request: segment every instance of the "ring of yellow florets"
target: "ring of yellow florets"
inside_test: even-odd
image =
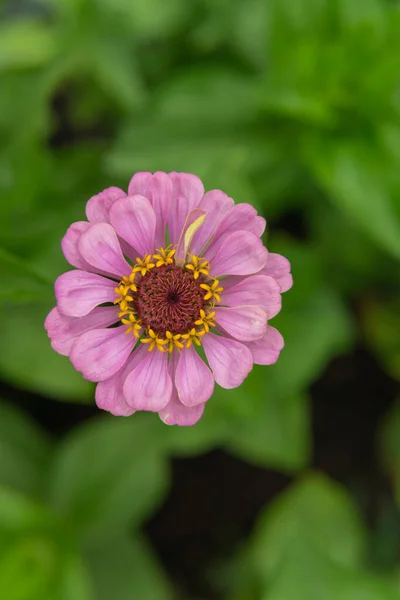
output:
[[[193,344],[200,346],[202,337],[215,327],[215,305],[220,303],[223,289],[218,280],[210,276],[210,266],[207,260],[191,254],[188,260],[181,266],[175,263],[175,248],[169,246],[157,250],[155,254],[137,258],[130,274],[123,277],[115,291],[116,295],[114,303],[120,305],[119,317],[122,323],[127,326],[126,334],[131,333],[144,344],[148,345],[149,352],[155,349],[171,353],[176,348],[180,350]]]

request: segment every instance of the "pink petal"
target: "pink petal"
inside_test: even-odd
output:
[[[174,383],[170,400],[166,406],[159,412],[159,416],[165,423],[169,425],[190,426],[196,423],[201,417],[204,411],[204,404],[191,407],[184,405],[179,399],[177,390]],[[175,381],[176,370],[180,355],[175,351],[171,356],[168,367],[168,371],[173,382]]]
[[[116,296],[115,291],[116,283],[99,275],[78,270],[73,270],[63,274],[55,281],[55,293],[57,301],[57,307],[62,314],[73,317],[81,317],[87,314],[100,304],[108,302],[113,302]]]
[[[252,205],[245,203],[239,203],[232,207],[223,218],[218,228],[218,236],[233,231],[246,230],[251,232],[260,237],[263,233],[265,229],[266,223],[263,217],[258,216],[256,209]]]
[[[207,359],[214,376],[216,382],[222,387],[226,389],[231,389],[240,385],[251,370],[253,365],[253,360],[250,350],[242,343],[210,333],[202,337],[202,344],[206,354]]]
[[[205,405],[203,404],[199,404],[195,406],[186,406],[180,402],[177,392],[175,387],[174,387],[171,398],[167,405],[163,409],[159,411],[159,415],[162,421],[168,425],[191,426],[199,421],[204,411]]]
[[[129,195],[140,195],[146,197],[151,203],[155,211],[156,219],[155,248],[165,247],[165,234],[167,218],[169,213],[173,190],[173,185],[171,179],[166,173],[161,172],[157,172],[153,175],[150,173],[136,173],[132,178],[128,190]]]
[[[278,359],[280,352],[284,346],[284,341],[280,332],[273,327],[268,325],[266,333],[263,338],[247,344],[247,346],[251,352],[255,364],[266,365],[274,364]]]
[[[252,341],[259,339],[265,335],[267,324],[267,316],[265,311],[258,306],[251,306],[250,305],[231,308],[217,307],[215,308],[217,324],[225,330],[228,334],[237,339],[243,341]]]
[[[232,199],[220,190],[213,190],[206,193],[201,200],[198,208],[205,211],[207,215],[205,222],[195,235],[191,245],[191,254],[199,255],[206,244],[215,232],[223,216],[229,209],[233,207],[234,203]]]
[[[97,384],[95,396],[97,406],[101,409],[107,411],[116,416],[129,416],[137,412],[129,406],[126,401],[123,394],[123,386],[127,375],[132,368],[133,359],[135,352],[128,359],[124,367],[109,379],[108,379]]]
[[[233,277],[228,277],[222,281],[222,285],[224,285],[224,291],[222,295],[222,304],[230,306],[257,305],[266,311],[269,320],[280,311],[282,303],[280,286],[274,278],[259,274],[239,279],[241,280],[233,286],[229,286],[229,279],[237,279]],[[228,284],[228,289],[225,288]]]
[[[267,258],[267,252],[259,238],[255,235],[247,231],[239,231],[226,236],[219,250],[217,255],[211,262],[211,272],[212,276],[217,277],[224,275],[248,275],[259,272],[264,266]],[[203,255],[208,259],[208,249]]]
[[[151,191],[151,196],[150,200],[153,206],[156,216],[156,227],[155,244],[156,248],[163,247],[165,246],[166,226],[171,204],[173,191],[173,185],[171,179],[166,173],[160,172],[156,172],[153,177],[153,183]]]
[[[178,242],[186,217],[191,210],[199,205],[200,201],[204,194],[204,187],[201,181],[197,176],[191,174],[171,172],[169,175],[173,185],[173,192],[170,209],[167,221],[171,244],[175,244]]]
[[[61,242],[62,251],[67,261],[73,266],[82,270],[91,271],[92,267],[83,259],[78,249],[78,242],[81,234],[90,227],[90,223],[84,221],[73,223],[68,229]]]
[[[139,195],[125,197],[115,202],[110,211],[110,219],[111,223],[120,237],[136,250],[137,256],[141,257],[149,253],[153,253],[155,248],[155,241],[156,218],[154,210],[147,198]]]
[[[266,225],[265,218],[258,216],[256,209],[251,204],[242,203],[234,206],[223,216],[212,241],[207,251],[210,260],[218,253],[219,249],[227,234],[243,230],[248,231],[259,237],[263,234]]]
[[[91,223],[109,223],[109,211],[114,201],[126,195],[124,191],[116,187],[111,187],[106,189],[102,192],[92,197],[86,204],[86,216]]]
[[[148,348],[143,345],[134,353],[138,362],[135,367],[129,374],[126,379],[123,388],[124,396],[129,405],[136,410],[145,410],[155,412],[159,411],[166,406],[171,397],[173,387],[171,378],[168,372],[168,368],[167,353],[163,353],[157,350],[148,353]]]
[[[75,369],[81,372],[86,380],[97,382],[103,381],[111,377],[119,371],[125,364],[137,341],[132,334],[126,334],[126,327],[123,326],[109,329],[95,329],[82,334],[75,342],[71,350],[70,359]]]
[[[78,247],[79,251],[84,259],[91,265],[97,269],[110,273],[120,279],[124,275],[129,275],[131,268],[124,258],[121,249],[117,236],[112,226],[106,223],[97,223],[90,226],[79,238]]]
[[[181,352],[178,364],[176,370],[175,383],[180,401],[187,406],[195,406],[199,404],[204,404],[211,396],[214,390],[214,379],[210,370],[197,353],[193,346],[189,348],[184,348]]]
[[[140,195],[150,200],[151,189],[153,177],[153,174],[150,172],[138,172],[133,175],[130,181],[128,188],[128,195],[131,196],[136,195]]]
[[[52,309],[45,321],[45,328],[51,341],[52,348],[60,354],[68,356],[73,345],[77,337],[86,332],[92,329],[107,327],[119,321],[117,307],[114,306],[110,307],[101,307],[93,309],[88,315],[78,318],[65,316],[59,312],[57,308]]]
[[[283,293],[287,291],[291,288],[293,284],[293,280],[292,276],[290,272],[290,262],[286,258],[281,255],[273,253],[269,253],[266,264],[262,271],[264,274],[271,276],[277,280],[281,288],[281,292]]]
[[[195,208],[189,212],[185,220],[176,249],[175,260],[177,265],[182,265],[185,260],[191,244],[191,240],[193,236],[193,232],[190,232],[190,228],[198,221],[198,224],[194,227],[199,227],[199,223],[206,217],[205,211],[198,208]],[[203,226],[200,224],[200,228]]]

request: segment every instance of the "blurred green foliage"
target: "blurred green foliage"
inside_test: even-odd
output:
[[[127,421],[102,419],[74,431],[58,447],[6,403],[0,407],[0,596],[9,600],[129,600],[166,600],[174,594],[138,529],[165,497],[169,480],[167,456],[191,456],[219,446],[250,462],[292,473],[308,466],[311,452],[308,388],[319,377],[330,359],[351,349],[362,338],[390,376],[400,377],[400,189],[399,2],[386,0],[112,0],[0,1],[0,296],[0,375],[7,383],[58,400],[93,403],[93,386],[82,380],[65,359],[52,351],[42,326],[53,303],[52,281],[67,267],[60,250],[60,240],[70,222],[83,219],[85,200],[110,184],[124,187],[135,170],[174,170],[194,172],[204,180],[206,188],[221,188],[239,202],[252,202],[269,222],[267,246],[291,259],[295,283],[276,322],[287,343],[277,366],[255,369],[242,387],[228,392],[218,389],[197,427],[179,430],[164,427],[154,415],[136,415]],[[228,592],[233,600],[389,600],[400,597],[394,576],[373,574],[367,562],[368,534],[350,498],[332,482],[311,473],[270,506],[257,526],[242,565],[242,576]],[[398,499],[400,486],[400,427],[397,407],[382,426],[381,453]],[[280,225],[289,213],[296,222],[294,235],[283,234]]]

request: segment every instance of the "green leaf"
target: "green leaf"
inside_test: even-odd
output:
[[[124,534],[119,536],[93,540],[92,544],[87,545],[84,552],[89,570],[92,576],[96,600],[130,600],[134,598],[142,600],[169,600],[174,597],[165,575],[156,560],[148,544],[141,538],[131,539]]]
[[[90,574],[89,570],[81,557],[75,554],[71,554],[65,557],[59,575],[59,600],[99,600],[93,593],[94,586],[90,578]]]
[[[365,0],[361,3],[357,0],[338,0],[337,3],[340,19],[343,27],[348,28],[365,27],[370,25],[372,30],[378,27],[382,27],[385,23],[385,18],[388,14],[388,11],[385,6],[384,3],[378,0]]]
[[[292,547],[302,548],[306,557],[309,551],[320,553],[335,563],[344,567],[357,567],[361,560],[365,538],[365,533],[356,508],[347,493],[342,487],[319,474],[310,474],[290,488],[268,507],[258,523],[252,545],[252,554],[255,572],[260,580],[266,582],[276,573],[285,561],[286,554]]]
[[[379,600],[398,600],[399,596],[395,589],[384,580],[367,572],[350,569],[331,560],[321,553],[306,548],[296,542],[286,553],[285,559],[269,587],[267,592],[262,596],[262,600],[322,600]]]
[[[271,0],[270,4],[271,10],[271,16],[273,19],[273,24],[278,27],[277,31],[270,32],[277,36],[284,28],[296,33],[300,33],[307,35],[315,32],[315,28],[319,26],[323,26],[325,20],[330,14],[330,4],[329,0]]]
[[[380,156],[376,148],[372,150],[365,146],[349,142],[344,139],[337,143],[328,143],[324,138],[323,146],[319,143],[309,146],[307,151],[309,163],[319,182],[346,217],[350,219],[359,227],[364,229],[371,239],[396,257],[400,259],[400,222],[396,211],[393,205],[394,201],[388,188],[388,177],[384,167],[384,158]]]
[[[44,320],[51,308],[51,304],[38,304],[31,303],[27,308],[9,307],[0,312],[0,346],[8,350],[0,354],[0,373],[5,380],[25,390],[34,391],[62,400],[75,401],[93,400],[93,385],[86,381],[74,370],[67,357],[58,355],[51,347],[50,342],[44,329]]]
[[[387,286],[389,281],[393,281],[396,286],[397,276],[397,264],[395,259],[387,255],[383,250],[372,244],[367,234],[358,228],[353,223],[344,217],[336,206],[322,203],[310,210],[310,215],[312,223],[312,236],[318,249],[318,255],[324,273],[329,273],[329,279],[333,288],[347,294],[359,294],[365,290],[369,292],[373,286],[379,288]]]
[[[139,0],[98,0],[95,11],[101,10],[104,14],[106,18],[113,16],[118,17],[120,26],[126,28],[130,34],[142,39],[154,38],[158,40],[170,35],[183,25],[190,7],[184,0],[171,0],[167,3],[162,0],[149,0],[145,4]]]
[[[346,489],[321,474],[310,473],[291,486],[267,507],[256,525],[255,532],[245,552],[240,554],[232,572],[234,599],[261,598],[265,600],[393,600],[398,599],[398,594],[386,578],[381,578],[363,569],[367,533],[356,507]]]
[[[265,139],[257,131],[252,134],[249,125],[254,113],[254,98],[252,80],[230,70],[215,69],[198,69],[181,77],[176,77],[160,88],[147,108],[131,122],[126,124],[107,158],[107,165],[110,171],[118,175],[131,176],[133,170],[154,170],[161,169],[167,172],[176,169],[178,164],[180,170],[195,173],[204,178],[218,172],[227,182],[230,176],[244,170],[243,180],[259,156],[263,166],[266,162],[263,154]],[[237,102],[229,101],[234,96]]]
[[[242,75],[226,67],[222,68],[213,67],[204,69],[198,68],[173,79],[159,90],[157,99],[158,115],[164,120],[183,122],[188,121],[189,123],[195,120],[202,123],[213,124],[240,122],[247,122],[251,119],[255,106],[255,97],[253,79]],[[236,102],[230,102],[234,96]]]
[[[25,19],[21,19],[5,22],[0,29],[0,72],[7,69],[17,69],[36,68],[44,65],[50,62],[55,56],[57,49],[57,37],[54,29],[37,21]]]
[[[71,522],[82,536],[106,531],[113,532],[122,530],[129,525],[137,526],[152,513],[164,497],[169,479],[167,464],[160,451],[156,437],[152,436],[152,420],[136,416],[127,419],[101,418],[77,429],[61,443],[54,459],[49,491],[49,503],[57,513],[61,514]]]
[[[47,294],[51,293],[51,282],[46,279],[35,267],[28,262],[1,248],[0,249],[0,269],[2,280],[0,290],[0,307],[11,301],[20,302],[29,302],[38,298],[44,298]]]
[[[309,432],[309,414],[307,398],[299,394],[283,396],[270,384],[268,369],[256,366],[240,388],[228,391],[218,390],[213,399],[214,403],[220,403],[228,425],[224,438],[227,449],[253,463],[290,472],[307,465],[310,451]]]
[[[40,505],[34,502],[26,496],[7,487],[0,486],[0,537],[6,532],[14,534],[21,534],[29,530],[39,530],[50,527],[53,522],[51,515]]]
[[[37,535],[30,535],[14,541],[0,557],[0,596],[9,600],[51,600],[51,588],[54,583],[54,577],[57,561],[57,556],[53,545],[50,540]]]
[[[23,495],[5,487],[0,487],[0,597],[9,600],[95,600],[90,591],[91,589],[84,565],[74,551],[71,545],[73,541],[70,530],[66,531],[64,526],[46,508]]]
[[[131,50],[131,44],[124,44],[120,37],[115,36],[108,38],[103,35],[98,40],[96,37],[96,43],[92,49],[93,75],[99,86],[109,96],[113,96],[116,101],[124,110],[131,111],[139,107],[143,104],[145,96],[143,83],[140,72],[133,53]]]
[[[48,439],[38,426],[19,410],[4,402],[0,402],[0,484],[7,485],[28,495],[37,497],[41,495],[44,485],[44,480],[47,473],[52,447]]]
[[[338,295],[334,290],[320,286],[319,290],[304,303],[290,310],[284,306],[282,311],[271,324],[281,332],[285,341],[285,346],[276,365],[270,369],[270,375],[278,391],[284,396],[297,393],[304,389],[318,377],[330,359],[339,354],[349,347],[353,337],[353,328],[347,311]],[[296,272],[294,278],[296,282]]]

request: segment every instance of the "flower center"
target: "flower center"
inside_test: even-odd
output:
[[[201,281],[193,279],[193,275],[189,272],[176,265],[164,265],[147,273],[137,285],[136,299],[134,303],[134,308],[144,327],[148,327],[157,332],[159,336],[164,337],[166,332],[170,331],[176,334],[183,334],[193,327],[204,305],[205,292],[200,286]]]
[[[170,247],[158,249],[156,254],[138,258],[130,274],[123,277],[115,291],[117,296],[114,303],[119,305],[121,322],[128,326],[125,333],[131,333],[143,343],[148,345],[149,352],[155,349],[171,352],[176,348],[180,350],[185,346],[190,347],[193,343],[200,347],[202,336],[209,332],[215,325],[215,315],[214,306],[222,301],[220,295],[223,290],[218,281],[209,275],[209,264],[206,260],[192,255],[184,265],[175,264],[175,249]]]

